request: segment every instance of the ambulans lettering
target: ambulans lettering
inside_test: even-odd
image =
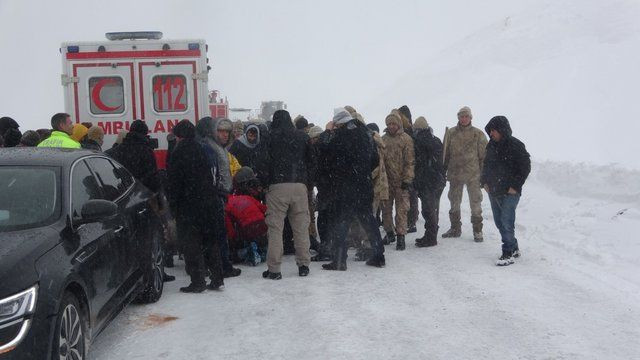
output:
[[[170,133],[175,126],[182,120],[189,120],[187,119],[159,119],[154,122],[147,122],[151,133]],[[131,121],[101,121],[97,123],[103,130],[106,135],[117,135],[119,131],[124,129],[128,131],[130,126]]]

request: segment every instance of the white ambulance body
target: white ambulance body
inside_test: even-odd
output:
[[[97,42],[65,42],[61,47],[63,72],[62,77],[66,111],[76,123],[88,122],[103,128],[105,135],[103,149],[111,148],[117,137],[119,130],[128,129],[132,121],[138,119],[145,121],[149,128],[151,137],[159,140],[156,155],[159,167],[164,168],[167,148],[167,135],[180,120],[187,119],[195,124],[201,117],[210,115],[207,81],[208,73],[207,45],[204,40],[161,40],[162,34],[157,32],[108,33],[107,38],[114,40]]]

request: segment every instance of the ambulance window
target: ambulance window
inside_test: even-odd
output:
[[[96,115],[111,114],[121,114],[125,111],[123,78],[115,76],[110,76],[108,77],[93,77],[89,79],[90,107],[91,113]]]
[[[155,112],[184,112],[188,110],[186,77],[182,75],[157,75],[153,77],[153,101]]]

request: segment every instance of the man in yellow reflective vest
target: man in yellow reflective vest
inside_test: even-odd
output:
[[[41,142],[38,146],[39,147],[72,148],[77,149],[81,148],[80,143],[74,140],[70,137],[73,129],[73,124],[70,115],[65,113],[56,113],[51,119],[51,125],[53,130],[50,137]]]

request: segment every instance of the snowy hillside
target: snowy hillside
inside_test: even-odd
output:
[[[640,245],[637,234],[640,224],[640,173],[615,168],[547,162],[534,164],[530,181],[526,184],[518,212],[517,232],[523,256],[512,266],[503,269],[493,265],[500,252],[500,244],[488,205],[484,200],[485,242],[478,244],[472,240],[468,208],[464,214],[463,238],[444,240],[435,248],[419,249],[412,246],[415,236],[409,236],[407,251],[398,253],[391,245],[386,248],[387,265],[385,269],[369,268],[348,258],[348,272],[326,272],[313,262],[309,278],[298,278],[292,255],[285,258],[282,281],[265,281],[259,274],[265,267],[244,267],[241,277],[227,280],[227,290],[194,295],[180,294],[177,288],[188,282],[181,262],[169,272],[178,276],[177,282],[167,284],[164,297],[155,305],[131,306],[111,324],[92,347],[92,358],[100,360],[129,358],[152,359],[548,359],[630,359],[640,357],[640,277]],[[445,194],[442,199],[441,227],[448,227],[448,202]]]
[[[604,1],[600,0],[570,1],[539,1],[528,11],[503,18],[482,30],[467,37],[425,62],[422,68],[412,70],[363,109],[364,114],[381,124],[389,111],[388,104],[408,104],[414,116],[424,115],[438,134],[443,134],[445,126],[455,126],[457,109],[468,104],[474,111],[474,124],[482,128],[492,116],[502,114],[511,120],[515,135],[526,143],[535,159],[582,161],[604,164],[618,163],[623,166],[640,169],[637,140],[640,121],[627,122],[629,117],[636,118],[637,86],[640,81],[640,67],[637,62],[640,43],[640,2],[631,0]]]

